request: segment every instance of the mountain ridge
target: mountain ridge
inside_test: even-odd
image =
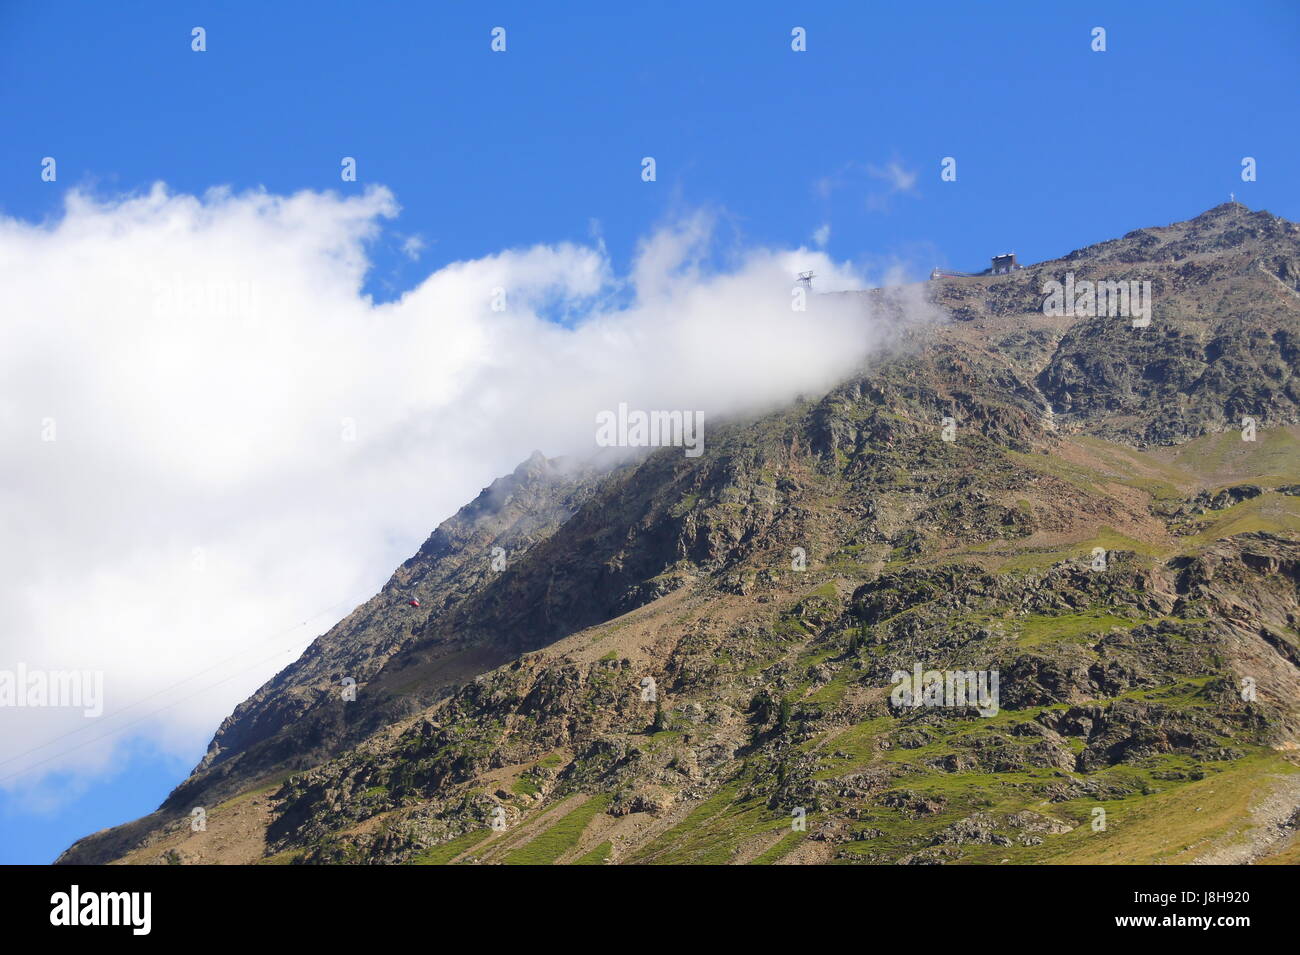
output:
[[[352,612],[224,720],[205,758],[152,816],[81,840],[58,861],[203,861],[183,827],[191,805],[257,805],[249,860],[403,861],[481,857],[489,861],[612,861],[980,861],[995,848],[1020,853],[1076,840],[1074,818],[1001,799],[995,812],[959,784],[964,774],[1001,792],[1007,779],[1075,811],[1086,798],[1157,799],[1158,773],[1203,774],[1216,762],[1283,775],[1297,724],[1296,540],[1300,391],[1300,228],[1269,214],[1226,203],[1181,224],[1138,230],[1005,275],[939,279],[924,288],[952,320],[914,333],[821,397],[716,426],[700,460],[669,448],[610,465],[570,465],[536,453],[437,528],[373,599]],[[966,727],[968,716],[893,713],[883,692],[890,665],[953,654],[1006,671],[1010,728],[1004,735]],[[1152,282],[1156,310],[1150,328],[1129,329],[1123,320],[1043,315],[1043,283],[1067,267],[1084,280],[1139,277]],[[575,843],[544,859],[557,836],[538,820],[587,813]],[[725,859],[693,819],[714,801],[728,822]],[[1264,703],[1235,701],[1220,659],[1237,678],[1249,666]],[[808,810],[810,833],[780,833],[790,806]],[[671,706],[646,706],[637,689],[650,676]],[[1260,441],[1226,443],[1247,416],[1258,421]],[[936,766],[895,755],[941,747]],[[357,702],[339,699],[341,678],[357,680]],[[499,809],[511,820],[503,834],[486,822]],[[790,570],[794,548],[805,551],[807,570]],[[1107,569],[1086,569],[1100,548]]]

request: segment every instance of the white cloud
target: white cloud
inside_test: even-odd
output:
[[[819,251],[750,249],[723,272],[707,268],[712,223],[698,215],[647,236],[626,278],[616,275],[601,243],[538,246],[445,265],[398,301],[377,305],[360,292],[368,263],[365,247],[398,208],[383,188],[349,199],[317,193],[173,195],[160,186],[146,195],[101,204],[74,192],[61,219],[41,226],[0,218],[0,555],[0,667],[104,670],[106,716],[95,722],[66,709],[0,709],[0,777],[56,757],[6,786],[39,802],[51,793],[28,789],[54,769],[90,777],[113,770],[115,749],[107,742],[67,749],[139,719],[117,742],[134,737],[172,753],[198,755],[222,716],[354,605],[371,595],[439,522],[537,448],[550,455],[594,451],[595,414],[625,401],[635,408],[702,409],[708,418],[827,387],[886,333],[858,301],[820,302],[815,312],[791,312],[791,280],[799,269],[816,269],[819,291],[863,287],[864,279]],[[44,419],[54,419],[56,441],[41,440]],[[13,757],[71,731],[72,735],[23,758]],[[499,289],[507,309],[492,309]]]
[[[831,227],[829,223],[824,223],[814,231],[811,237],[814,246],[820,249],[825,249],[829,241],[831,231]]]
[[[426,249],[427,244],[421,236],[417,235],[411,235],[406,237],[402,243],[401,249],[403,253],[409,259],[413,261],[417,260],[422,252]]]
[[[905,193],[913,191],[918,177],[917,172],[906,168],[898,160],[894,160],[882,167],[873,165],[868,166],[868,171],[871,176],[887,183],[891,192],[901,192]]]
[[[814,181],[813,190],[822,200],[828,200],[840,189],[851,186],[860,188],[866,185],[865,206],[869,211],[884,212],[889,210],[891,199],[897,195],[917,195],[918,172],[895,158],[884,164],[864,163],[855,160],[844,163],[837,171]],[[870,179],[884,184],[884,188],[870,188]]]

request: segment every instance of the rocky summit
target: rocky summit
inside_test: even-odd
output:
[[[613,461],[571,462],[536,453],[437,528],[373,598],[353,611],[224,720],[203,760],[151,816],[86,837],[63,853],[60,863],[952,864],[1300,862],[1300,227],[1235,203],[1000,274],[943,275],[905,292],[928,300],[945,318],[912,329],[834,388],[761,415],[711,423],[701,456],[668,447]],[[1127,314],[1118,283],[1149,283],[1150,317]],[[1051,282],[1071,289],[1070,308],[1044,308]],[[899,289],[864,292],[864,305],[896,303]],[[196,806],[206,811],[206,829],[190,825]]]

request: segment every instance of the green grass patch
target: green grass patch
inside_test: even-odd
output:
[[[1092,635],[1103,635],[1116,626],[1130,630],[1141,622],[1116,616],[1102,611],[1088,611],[1065,615],[1049,615],[1037,614],[1016,618],[1011,627],[1019,627],[1019,646],[1029,647],[1058,642],[1086,642],[1086,638]]]
[[[491,830],[486,828],[473,830],[433,847],[423,850],[412,858],[409,864],[416,865],[445,865],[483,840],[490,834]]]
[[[1248,532],[1267,532],[1283,536],[1290,535],[1300,535],[1300,498],[1270,492],[1210,514],[1207,521],[1196,534],[1186,539],[1186,544],[1193,548],[1203,547],[1225,537]]]
[[[532,777],[523,775],[514,781],[511,787],[511,792],[520,796],[532,796],[540,792],[540,788]]]
[[[583,832],[592,819],[608,807],[611,797],[607,794],[601,794],[590,798],[529,841],[508,853],[502,861],[508,865],[551,865],[563,854],[577,845]]]
[[[798,843],[806,836],[805,832],[792,831],[786,834],[771,847],[752,860],[751,865],[770,865],[777,862],[791,852]]]
[[[572,865],[602,865],[606,863],[606,859],[612,859],[612,843],[609,841],[605,841],[573,862]]]

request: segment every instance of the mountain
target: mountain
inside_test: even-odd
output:
[[[204,760],[150,817],[79,840],[59,862],[552,863],[1094,863],[1300,861],[1300,350],[1300,227],[1270,214],[1227,203],[1184,223],[1145,229],[1006,274],[938,278],[920,289],[948,320],[914,330],[829,392],[763,415],[714,424],[700,458],[669,447],[634,459],[579,463],[534,455],[439,527],[384,587],[224,720]],[[1046,307],[1048,282],[1078,289],[1120,281],[1149,287],[1150,321]],[[926,673],[978,675],[982,700],[925,697]],[[863,293],[887,307],[917,288]],[[191,832],[193,807],[206,808],[207,831]],[[899,693],[911,674],[923,676],[916,696]],[[356,680],[356,700],[343,700],[344,679]]]

